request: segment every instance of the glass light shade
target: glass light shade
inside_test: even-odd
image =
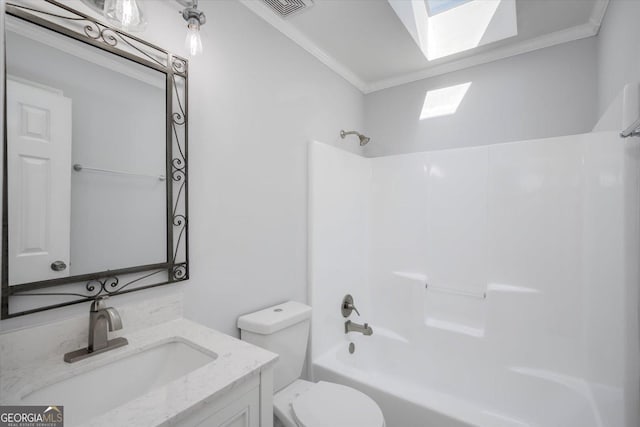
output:
[[[192,25],[188,25],[187,34],[185,42],[185,45],[191,56],[195,56],[201,54],[203,49],[199,28],[199,25]]]
[[[103,12],[107,20],[123,30],[131,32],[144,30],[147,24],[141,0],[105,0]]]

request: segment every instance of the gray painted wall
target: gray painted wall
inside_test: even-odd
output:
[[[209,20],[204,28],[206,55],[193,61],[191,71],[190,116],[190,222],[191,280],[185,286],[185,315],[190,318],[226,333],[237,334],[236,319],[238,315],[290,299],[304,302],[307,298],[307,142],[314,139],[360,152],[357,142],[340,140],[339,130],[343,128],[362,128],[363,96],[359,91],[238,2],[201,2]],[[182,45],[184,28],[173,22],[179,33],[175,38]]]
[[[638,21],[640,17],[640,0],[610,0],[597,41],[598,67],[598,113],[603,114],[627,82],[640,81],[640,25]]]
[[[365,148],[365,155],[372,157],[403,153],[460,147],[475,146],[504,142],[574,134],[590,131],[596,121],[597,114],[596,38],[589,38],[556,46],[380,91],[365,96],[365,128],[372,140]],[[467,82],[472,83],[455,115],[419,120],[427,90],[447,87]]]

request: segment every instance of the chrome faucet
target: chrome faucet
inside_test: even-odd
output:
[[[366,323],[365,322],[363,326],[350,320],[345,321],[345,334],[351,332],[359,332],[366,336],[369,336],[373,334],[373,329]]]
[[[129,344],[125,338],[121,337],[110,340],[108,338],[108,332],[122,329],[122,321],[120,316],[116,309],[112,307],[107,307],[105,302],[108,297],[98,297],[91,303],[88,342],[88,347],[64,354],[64,361],[71,363],[84,359],[93,355],[102,353]]]
[[[90,311],[89,337],[88,340],[88,352],[93,352],[101,350],[108,346],[108,331],[113,331],[122,329],[122,321],[119,314],[115,308],[111,307],[106,307],[105,297],[95,299],[92,303]]]

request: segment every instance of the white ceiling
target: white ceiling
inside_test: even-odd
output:
[[[386,0],[316,0],[312,7],[287,19],[282,19],[264,5],[261,0],[241,0],[247,7],[315,56],[365,93],[457,70],[530,51],[596,35],[608,4],[609,0],[516,0],[518,32],[517,36],[433,61],[427,61],[420,49]]]

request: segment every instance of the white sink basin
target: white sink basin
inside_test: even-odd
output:
[[[153,389],[167,384],[215,360],[218,356],[185,340],[177,339],[162,343],[138,353],[128,355],[104,365],[93,368],[86,366],[87,369],[80,373],[29,393],[22,398],[22,404],[47,405],[64,405],[65,426],[72,426],[80,424],[143,395]],[[83,363],[90,363],[90,359]]]

